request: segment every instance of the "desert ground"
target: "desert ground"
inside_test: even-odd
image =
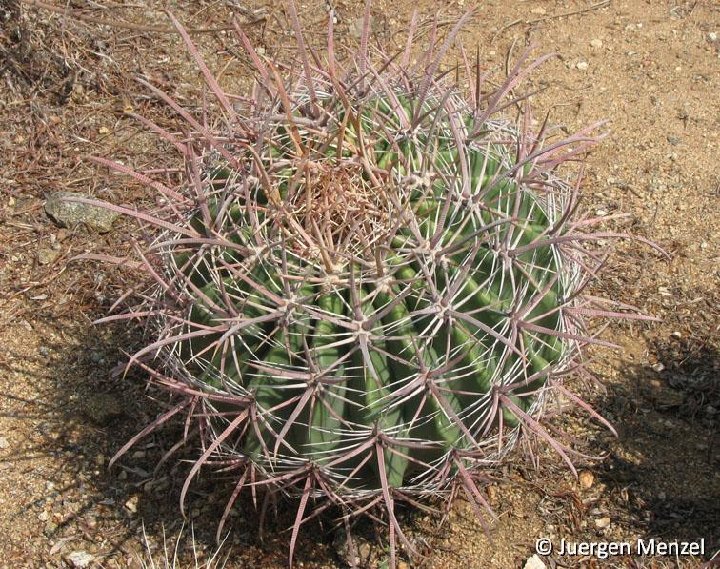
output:
[[[598,384],[578,381],[572,386],[617,428],[617,437],[585,413],[573,411],[559,417],[556,424],[573,437],[578,479],[551,449],[538,447],[531,462],[521,447],[490,476],[485,492],[497,516],[486,534],[467,504],[459,499],[445,520],[408,512],[403,519],[424,560],[402,559],[400,567],[522,568],[535,553],[536,538],[552,539],[557,551],[537,558],[546,567],[694,568],[718,562],[720,541],[720,5],[710,0],[533,0],[506,2],[376,0],[372,5],[372,39],[388,51],[402,46],[413,9],[421,19],[419,48],[436,20],[442,34],[469,8],[475,12],[445,60],[449,67],[459,62],[458,44],[475,53],[496,84],[527,45],[537,54],[558,54],[532,74],[526,86],[534,114],[572,131],[605,118],[608,135],[586,159],[582,208],[597,215],[632,214],[608,227],[653,241],[669,253],[666,258],[637,240],[621,239],[592,293],[637,306],[661,322],[614,322],[603,334],[623,349],[594,349],[588,355]],[[154,199],[145,186],[88,160],[88,156],[106,157],[142,171],[178,167],[181,159],[126,113],[135,112],[171,129],[178,117],[135,79],[141,76],[190,107],[203,99],[203,81],[164,11],[169,8],[187,28],[221,82],[243,94],[251,82],[251,65],[229,23],[235,14],[253,44],[269,57],[286,58],[296,45],[279,2],[233,0],[114,1],[0,0],[0,477],[0,567],[140,567],[178,554],[178,567],[210,566],[217,549],[214,530],[232,481],[204,474],[188,495],[188,520],[183,524],[177,501],[192,452],[154,468],[183,427],[172,423],[134,448],[110,470],[107,462],[129,438],[166,408],[162,395],[146,389],[142,375],[112,373],[142,341],[142,331],[122,324],[93,325],[140,279],[133,271],[101,262],[75,259],[79,254],[130,256],[138,232],[133,221],[118,219],[107,233],[82,226],[61,228],[44,212],[46,198],[55,191],[79,192],[118,204],[142,204]],[[216,561],[228,567],[285,567],[293,509],[282,505],[259,535],[257,513],[250,502],[239,505]],[[705,539],[701,555],[562,556],[557,550],[561,539],[576,542],[629,542],[653,538],[664,541]],[[307,523],[294,556],[298,568],[346,567],[348,559],[327,521]],[[363,10],[362,2],[334,2],[339,46],[357,45]],[[297,7],[310,45],[322,50],[329,3],[309,0]],[[383,567],[388,563],[384,534],[362,526],[359,530],[360,567]]]

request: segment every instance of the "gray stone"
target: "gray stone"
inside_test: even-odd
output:
[[[53,263],[57,258],[60,254],[60,251],[50,248],[42,248],[37,251],[37,256],[39,264],[43,265],[47,265]]]
[[[89,566],[95,559],[95,557],[85,551],[75,551],[66,556],[66,561],[72,566],[70,567],[81,569]]]
[[[45,211],[59,226],[71,228],[81,224],[102,233],[111,231],[113,221],[117,218],[118,214],[102,207],[71,201],[72,198],[78,198],[95,199],[83,194],[71,192],[57,192],[50,195],[45,204]]]
[[[545,563],[536,555],[534,555],[528,559],[524,565],[524,569],[545,569],[546,567]]]
[[[107,425],[113,419],[123,415],[124,410],[118,400],[117,396],[105,393],[95,393],[87,396],[81,403],[82,413],[91,420],[100,425]]]

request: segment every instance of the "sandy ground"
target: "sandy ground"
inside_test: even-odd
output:
[[[579,480],[547,449],[538,449],[539,464],[524,461],[522,448],[485,491],[498,516],[488,537],[461,501],[441,527],[434,519],[407,515],[408,531],[427,554],[424,567],[519,568],[534,554],[536,538],[573,541],[706,540],[703,556],[618,555],[606,560],[553,553],[542,558],[547,567],[701,567],[720,549],[720,179],[720,6],[710,1],[527,1],[514,3],[484,1],[460,39],[466,47],[479,46],[483,66],[496,72],[497,79],[528,43],[559,55],[532,76],[534,110],[571,130],[607,118],[610,134],[587,160],[584,207],[596,213],[626,211],[634,215],[623,229],[655,241],[672,255],[668,261],[635,242],[622,242],[594,292],[636,305],[664,320],[658,324],[614,324],[607,333],[624,350],[593,352],[592,368],[605,386],[577,386],[618,429],[618,439],[580,413],[569,413],[558,421],[589,459],[578,459]],[[212,68],[239,89],[247,84],[249,67],[239,44],[226,30],[232,11],[242,19],[254,44],[281,58],[293,44],[277,8],[266,2],[95,2],[81,0],[51,4],[0,0],[0,384],[0,567],[83,567],[136,567],[148,548],[161,557],[164,527],[171,550],[182,523],[176,502],[187,464],[176,461],[152,470],[180,429],[176,424],[132,451],[111,471],[107,461],[138,428],[160,412],[163,402],[148,398],[140,375],[114,380],[110,370],[141,340],[138,331],[90,323],[136,282],[133,275],[105,265],[71,260],[80,253],[123,254],[131,249],[132,225],[119,220],[109,234],[58,228],[43,212],[44,199],[53,191],[78,191],[123,204],[150,200],[146,189],[87,161],[85,155],[107,156],[142,170],[177,165],[177,157],[123,113],[134,110],[168,126],[175,119],[132,78],[140,73],[187,104],[199,98],[202,84],[161,9],[169,6],[193,33]],[[228,567],[283,567],[287,556],[289,514],[282,509],[260,540],[257,515],[249,505],[233,518],[233,531],[223,547]],[[217,513],[230,486],[204,478],[193,488],[189,508],[200,563],[211,555]],[[373,32],[385,46],[401,42],[413,7],[424,17],[436,15],[436,3],[380,0],[373,4]],[[297,566],[343,567],[327,525],[309,524],[297,549]],[[299,9],[311,44],[321,44],[326,3],[308,0]],[[362,7],[353,2],[337,2],[340,39],[355,43]],[[366,531],[365,566],[382,566],[385,554],[381,537]],[[442,30],[472,4],[462,0],[445,3],[438,15]],[[188,528],[178,550],[184,566],[194,566]]]

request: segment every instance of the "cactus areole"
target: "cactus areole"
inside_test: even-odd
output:
[[[146,84],[181,116],[190,135],[182,138],[141,119],[183,154],[187,174],[181,186],[173,189],[122,166],[100,160],[152,186],[165,197],[160,211],[132,215],[163,230],[142,255],[156,285],[129,315],[149,318],[158,336],[132,359],[151,373],[151,379],[181,399],[118,453],[180,411],[186,412],[204,438],[202,453],[189,474],[182,496],[201,466],[216,464],[237,474],[237,484],[220,526],[243,486],[301,498],[290,549],[309,510],[334,505],[350,516],[374,505],[384,509],[393,535],[405,541],[394,513],[395,501],[421,502],[462,489],[473,502],[485,505],[477,481],[522,436],[545,440],[567,460],[564,446],[544,429],[542,417],[548,394],[561,393],[595,414],[562,386],[562,377],[576,369],[581,346],[599,341],[585,330],[584,315],[626,316],[596,307],[598,299],[580,294],[602,262],[602,252],[585,244],[615,235],[587,231],[597,221],[576,216],[578,184],[570,185],[556,175],[558,165],[581,156],[598,138],[590,135],[598,125],[560,139],[544,123],[533,129],[528,109],[515,122],[503,117],[502,110],[522,106],[513,93],[522,79],[546,58],[527,63],[527,53],[498,88],[484,84],[479,62],[470,66],[461,48],[470,90],[465,95],[440,67],[467,16],[443,40],[418,55],[412,51],[414,22],[404,52],[369,53],[369,8],[358,52],[341,62],[335,55],[331,23],[326,54],[307,48],[293,5],[288,14],[298,42],[297,62],[285,67],[257,54],[239,27],[238,34],[258,75],[250,98],[233,97],[219,86],[181,25],[173,19],[215,98],[202,122],[164,93]]]

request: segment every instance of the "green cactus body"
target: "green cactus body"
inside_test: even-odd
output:
[[[347,110],[337,97],[319,100],[329,118],[323,132],[300,125],[272,124],[266,137],[273,142],[262,156],[263,168],[272,172],[286,211],[280,215],[260,188],[243,194],[218,183],[232,171],[217,167],[209,177],[222,189],[207,202],[213,217],[227,203],[220,227],[205,228],[200,211],[188,223],[203,233],[231,235],[234,243],[250,252],[265,248],[261,260],[249,263],[238,252],[215,251],[226,263],[188,262],[188,253],[175,254],[174,265],[183,268],[184,279],[200,287],[188,315],[187,331],[238,318],[249,319],[276,312],[275,318],[238,330],[231,350],[221,332],[185,343],[182,353],[202,354],[193,363],[205,371],[200,380],[206,390],[224,390],[224,374],[255,400],[263,425],[244,431],[243,451],[269,473],[295,467],[298,460],[315,463],[350,492],[379,490],[381,484],[375,447],[366,443],[381,433],[391,441],[384,455],[389,484],[407,488],[423,465],[437,465],[454,450],[473,451],[483,447],[492,390],[497,386],[519,383],[518,396],[542,385],[542,372],[563,359],[564,346],[554,334],[528,334],[513,325],[512,316],[530,303],[536,304],[524,318],[539,316],[542,327],[557,331],[561,320],[558,301],[567,292],[557,275],[564,269],[553,244],[541,245],[514,257],[508,253],[547,234],[557,214],[549,203],[519,180],[510,148],[491,137],[461,146],[452,130],[472,131],[472,115],[456,119],[439,100],[426,99],[412,133],[403,130],[417,101],[399,91],[394,102],[382,94],[364,98]],[[310,234],[319,229],[311,223],[333,224],[341,213],[335,203],[322,219],[312,213],[334,198],[333,175],[349,172],[361,199],[374,199],[375,210],[366,221],[385,233],[382,244],[362,245],[375,236],[361,234],[355,242],[341,231],[317,238],[315,249],[295,232],[298,225]],[[518,406],[528,411],[535,398],[513,396]],[[504,410],[505,425],[516,426],[519,418]],[[356,165],[358,152],[364,152],[365,167]],[[236,271],[248,271],[249,279],[241,279]],[[525,381],[537,373],[541,380]]]

